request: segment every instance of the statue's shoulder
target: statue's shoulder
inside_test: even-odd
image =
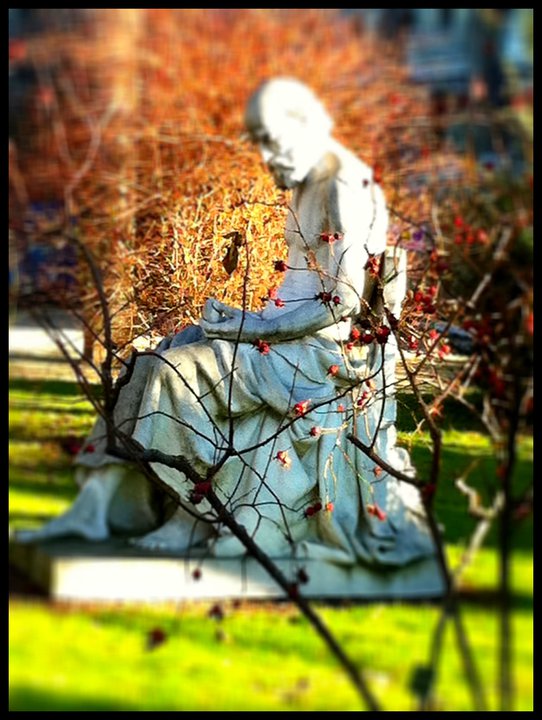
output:
[[[357,189],[363,186],[364,181],[372,181],[372,169],[349,150],[337,141],[333,140],[325,153],[311,171],[305,184],[320,193],[328,189],[332,189],[338,185]]]
[[[373,181],[373,171],[371,167],[349,150],[337,142],[331,152],[337,158],[338,169],[336,176],[336,181],[348,188],[357,190],[365,187]]]
[[[383,202],[383,195],[380,188],[374,182],[372,168],[347,149],[339,145],[332,153],[335,157],[336,171],[328,187],[330,194],[334,195],[340,204],[354,204],[359,211],[360,205],[369,200],[373,202]]]

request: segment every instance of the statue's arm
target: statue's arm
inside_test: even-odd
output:
[[[270,341],[280,341],[305,337],[340,321],[342,317],[352,314],[355,309],[346,305],[341,301],[336,305],[332,298],[338,295],[333,295],[328,299],[315,295],[314,299],[304,301],[291,310],[287,310],[280,314],[271,318],[262,318],[259,314],[247,312],[225,306],[221,310],[219,301],[214,301],[216,312],[222,316],[213,322],[202,317],[200,324],[206,335],[211,338],[220,338],[245,342],[252,342],[259,339]]]
[[[321,245],[319,268],[314,271],[320,275],[314,296],[272,317],[263,317],[259,314],[232,308],[215,300],[208,301],[200,325],[208,337],[251,342],[260,339],[271,341],[287,340],[305,337],[341,322],[341,318],[359,314],[365,273],[364,266],[369,253],[383,252],[386,246],[387,212],[383,195],[378,185],[364,191],[361,184],[352,185],[338,182],[330,187],[329,204],[325,217],[332,227],[326,227],[324,231],[338,232],[340,239],[334,243]]]

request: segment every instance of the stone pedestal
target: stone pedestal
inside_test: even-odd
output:
[[[50,541],[34,545],[10,543],[10,562],[48,593],[52,599],[77,602],[131,602],[154,603],[203,599],[278,599],[286,597],[284,592],[258,563],[251,558],[219,559],[193,553],[188,557],[178,557],[171,553],[146,553],[118,539],[95,543],[74,539]],[[309,578],[308,582],[299,586],[302,594],[312,599],[390,600],[436,599],[443,594],[442,578],[435,559],[428,559],[397,570],[371,570],[364,566],[346,567],[320,561],[307,561],[303,566]],[[297,567],[292,559],[284,559],[276,562],[288,578],[295,578]]]

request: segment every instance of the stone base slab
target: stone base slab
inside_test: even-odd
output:
[[[79,602],[134,602],[153,603],[203,599],[285,599],[285,593],[253,558],[215,558],[192,552],[189,557],[180,557],[170,553],[145,552],[117,539],[96,543],[78,539],[66,539],[33,544],[10,543],[10,563],[45,591],[52,599]],[[365,566],[348,567],[317,560],[304,561],[303,566],[309,581],[299,585],[300,593],[311,599],[397,600],[436,599],[442,596],[444,587],[437,563],[431,558],[400,569],[386,571],[370,569]],[[300,565],[290,558],[275,561],[286,576],[294,580]]]

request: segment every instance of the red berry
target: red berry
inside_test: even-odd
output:
[[[363,406],[365,402],[369,396],[369,392],[365,391],[363,391],[361,395],[358,399],[356,404],[359,407]]]
[[[387,318],[391,329],[397,329],[399,325],[399,321],[392,312],[387,312]]]
[[[37,93],[37,97],[38,101],[42,106],[46,108],[50,107],[53,102],[54,98],[54,93],[53,89],[49,86],[41,87]]]
[[[532,514],[533,510],[532,504],[528,502],[524,502],[517,506],[513,513],[513,518],[516,520],[522,520]]]
[[[147,637],[147,649],[151,650],[159,646],[164,643],[167,639],[167,634],[163,629],[159,627],[155,627],[148,632]]]
[[[284,450],[281,450],[277,452],[276,459],[284,466],[282,467],[289,468],[291,465],[291,459],[288,454],[288,452]]]
[[[73,436],[69,436],[64,439],[60,441],[61,446],[67,453],[71,455],[75,455],[79,453],[82,449],[82,445],[81,441],[77,438]]]
[[[375,334],[376,336],[376,341],[381,345],[386,343],[390,334],[390,329],[386,326],[382,325],[377,329]]]
[[[338,365],[334,364],[335,365],[331,365],[328,369],[328,375],[335,376],[338,374],[339,370],[340,369]]]
[[[418,350],[419,344],[419,343],[418,339],[413,336],[411,336],[408,342],[408,346],[410,350],[414,351]]]
[[[328,233],[322,232],[324,233],[320,233],[320,239],[324,242],[331,244],[341,239],[342,239],[342,234],[338,232],[330,233],[329,231]]]
[[[258,339],[258,340],[254,341],[253,346],[263,355],[267,355],[270,351],[270,345],[266,342],[262,340]]]
[[[494,371],[490,371],[489,378],[489,383],[491,387],[493,394],[498,397],[502,397],[505,393],[506,389],[506,383],[504,379],[500,375]]]
[[[315,426],[310,429],[309,434],[313,437],[317,437],[322,433],[321,428]]]
[[[368,504],[366,507],[368,513],[374,516],[379,520],[382,521],[386,519],[386,513],[376,504]]]
[[[308,507],[305,511],[305,515],[308,517],[312,517],[322,509],[322,504],[321,502],[317,502],[313,505]]]
[[[294,405],[294,414],[299,417],[300,416],[304,416],[309,410],[310,404],[310,400],[305,400],[299,402]]]
[[[224,617],[224,610],[220,604],[216,603],[209,609],[208,616],[209,617],[221,621]]]
[[[431,500],[435,493],[436,489],[436,483],[429,483],[425,485],[421,488],[422,497],[427,503]]]
[[[280,272],[285,272],[288,268],[288,266],[285,261],[282,260],[278,260],[274,262],[274,267],[275,271]]]
[[[368,259],[364,267],[364,269],[368,271],[371,276],[377,276],[379,272],[380,261],[378,256],[373,256]]]
[[[21,61],[25,59],[27,55],[27,44],[24,40],[18,39],[10,39],[9,42],[9,61],[12,62],[12,61],[16,62]]]

